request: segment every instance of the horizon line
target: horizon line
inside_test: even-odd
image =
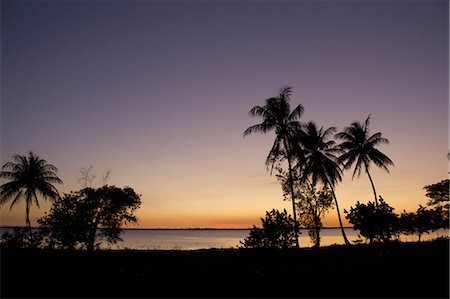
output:
[[[136,228],[124,227],[123,230],[250,230],[254,227],[250,228],[223,228],[205,227],[201,227],[169,228]],[[0,229],[5,228],[29,228],[26,226],[8,226],[0,225]],[[322,227],[319,229],[340,229],[339,225],[336,227]],[[299,228],[305,230],[313,229],[315,228]],[[37,229],[40,227],[32,227],[32,229]],[[350,226],[346,227],[342,227],[345,228],[354,228]]]

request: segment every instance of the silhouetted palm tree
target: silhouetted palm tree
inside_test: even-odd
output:
[[[296,214],[295,202],[293,185],[292,162],[292,143],[293,137],[301,132],[301,125],[299,121],[304,109],[300,103],[291,113],[289,101],[292,90],[292,87],[283,87],[280,91],[278,96],[266,99],[264,106],[256,106],[251,109],[249,113],[252,117],[260,117],[263,119],[262,123],[251,126],[245,130],[244,137],[252,133],[266,133],[270,131],[275,130],[276,137],[272,147],[266,160],[266,166],[272,165],[272,169],[276,161],[286,158],[288,163],[290,187],[292,196],[293,212],[295,225],[294,232],[295,230],[296,247],[299,248],[298,237],[298,226]]]
[[[374,147],[380,144],[387,144],[389,143],[388,139],[382,137],[381,131],[369,136],[368,128],[369,124],[370,114],[363,125],[358,122],[354,122],[348,127],[344,128],[343,132],[336,134],[336,137],[344,141],[339,146],[344,152],[339,158],[344,165],[344,169],[350,169],[355,162],[356,164],[352,179],[356,174],[359,178],[362,167],[367,174],[371,183],[374,194],[376,207],[378,205],[377,196],[374,184],[371,176],[369,172],[369,167],[371,162],[388,172],[388,166],[395,166],[391,159]]]
[[[299,140],[303,148],[304,161],[297,167],[301,167],[302,179],[304,181],[310,181],[314,187],[320,181],[324,186],[328,186],[331,190],[336,206],[339,221],[342,234],[346,245],[350,245],[344,230],[340,214],[339,207],[334,188],[337,182],[342,181],[342,172],[338,158],[335,154],[336,154],[340,151],[333,140],[329,140],[329,136],[337,130],[334,126],[324,130],[322,126],[319,130],[314,122],[308,122],[305,126],[304,133]]]
[[[29,217],[30,208],[33,203],[39,207],[38,194],[45,198],[54,199],[59,198],[59,193],[52,183],[63,183],[57,176],[57,168],[51,164],[47,164],[47,161],[40,158],[30,151],[29,156],[13,155],[14,162],[8,162],[3,165],[0,174],[0,178],[10,179],[10,181],[0,186],[0,206],[12,200],[11,207],[25,197],[26,205],[26,223],[29,228],[31,245],[32,243],[32,238],[31,225]]]

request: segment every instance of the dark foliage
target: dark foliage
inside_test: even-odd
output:
[[[309,233],[311,240],[315,245],[316,247],[320,247],[320,231],[323,225],[322,220],[328,210],[333,208],[333,197],[330,189],[326,187],[318,188],[310,183],[306,182],[302,184],[300,180],[294,180],[294,190],[296,198],[298,198],[297,207],[298,215],[298,219],[300,227],[309,229]],[[280,170],[280,172],[277,177],[281,184],[284,198],[286,200],[290,200],[291,194],[289,185],[288,174]]]
[[[361,236],[367,239],[372,243],[374,241],[379,241],[383,242],[390,241],[393,235],[395,235],[398,229],[398,216],[394,213],[394,209],[385,202],[381,196],[380,197],[378,207],[374,203],[369,201],[367,205],[358,201],[355,207],[351,207],[349,212],[345,210],[343,211],[347,214],[345,217],[353,226],[354,230],[359,230]]]
[[[4,232],[0,239],[0,244],[1,248],[30,248],[32,247],[37,248],[41,247],[43,243],[42,236],[39,232],[32,232],[31,239],[30,236],[29,229],[25,227],[15,227],[12,232]]]
[[[92,250],[95,246],[96,237],[105,238],[108,243],[115,243],[120,240],[121,226],[128,223],[136,223],[137,219],[134,213],[141,203],[140,196],[134,192],[132,188],[127,187],[122,189],[114,186],[104,186],[97,189],[87,188],[68,194],[54,202],[49,213],[37,220],[41,228],[41,232],[45,237],[46,242],[51,246],[58,248],[75,248],[80,247]]]
[[[295,247],[295,234],[294,236],[295,223],[292,217],[288,214],[286,210],[280,211],[274,209],[266,214],[265,218],[261,218],[262,224],[262,228],[260,228],[253,226],[248,237],[244,239],[241,243],[244,248],[272,248],[283,249]]]
[[[419,242],[421,238],[424,233],[429,233],[436,230],[444,228],[448,228],[448,214],[444,210],[442,206],[437,206],[434,208],[427,208],[420,205],[415,213],[409,212],[404,211],[400,216],[399,221],[399,232],[409,235],[410,234],[417,234]]]
[[[446,179],[434,184],[428,185],[427,184],[424,188],[426,191],[426,195],[429,199],[429,201],[426,205],[447,204],[447,208],[448,206],[448,202],[450,201],[449,196],[449,190],[450,186],[449,183],[449,179]]]

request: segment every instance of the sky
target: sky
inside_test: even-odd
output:
[[[93,187],[100,186],[102,174],[111,169],[108,185],[130,186],[141,196],[142,204],[137,213],[140,228],[186,228],[190,227],[247,228],[260,224],[260,218],[272,208],[292,210],[292,204],[283,200],[281,188],[274,175],[270,175],[264,163],[274,139],[274,132],[243,137],[246,128],[261,121],[248,115],[250,109],[277,94],[282,86],[293,86],[291,106],[304,105],[301,121],[314,121],[321,127],[335,126],[338,132],[355,121],[363,122],[371,114],[370,133],[381,132],[391,143],[378,148],[395,162],[389,174],[372,165],[370,169],[377,191],[398,212],[415,210],[428,202],[423,187],[447,178],[449,169],[447,156],[449,145],[449,4],[447,0],[275,1],[164,1],[78,0],[74,1],[18,0],[2,0],[1,8],[1,164],[11,161],[14,154],[26,155],[30,150],[58,168],[58,175],[65,184],[56,186],[61,194],[80,189],[80,169],[92,165]],[[346,171],[336,190],[341,212],[360,202],[373,200],[372,188],[366,173],[352,180],[352,171]],[[0,207],[0,226],[25,225],[25,207],[22,202],[11,209],[8,204]],[[40,208],[32,207],[30,217],[32,224],[49,209],[50,203],[40,199]],[[332,210],[323,221],[325,226],[338,226],[336,210]]]

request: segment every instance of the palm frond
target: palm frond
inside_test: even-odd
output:
[[[371,161],[373,161],[376,166],[383,169],[387,172],[389,173],[389,169],[386,167],[390,166],[394,166],[394,162],[388,157],[377,149],[372,149],[368,154],[369,157]]]
[[[304,107],[300,104],[299,103],[289,115],[288,117],[288,121],[296,121],[300,119],[303,114],[304,110]]]
[[[16,194],[21,191],[24,186],[21,182],[15,181],[11,181],[0,186],[0,205],[2,205],[9,201]]]
[[[243,136],[245,137],[253,133],[266,133],[274,128],[264,123],[260,123],[262,124],[257,124],[250,127],[245,130]]]
[[[285,155],[285,152],[282,147],[282,141],[277,137],[276,137],[271,149],[266,159],[265,163],[268,169],[270,169],[270,174],[272,174],[274,167],[276,163],[280,158],[280,157]]]
[[[22,197],[23,195],[23,190],[20,190],[16,195],[12,201],[10,207],[10,212],[12,208]]]
[[[389,144],[389,140],[381,136],[383,135],[379,132],[378,132],[369,137],[366,142],[367,146],[373,147],[379,144]]]

